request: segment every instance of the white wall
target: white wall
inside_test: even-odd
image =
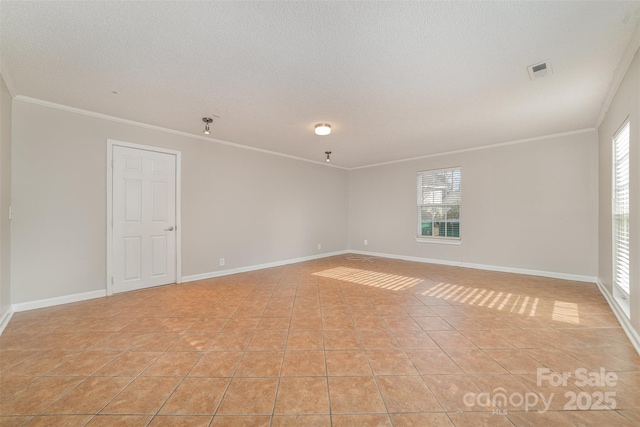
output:
[[[113,139],[174,149],[182,151],[183,276],[204,274],[221,270],[217,260],[226,258],[225,270],[349,249],[430,259],[594,277],[598,274],[598,155],[597,132],[591,131],[515,144],[348,171],[74,113],[19,100],[13,100],[13,204],[15,213],[12,228],[12,300],[14,304],[104,289],[106,272],[106,139]],[[463,177],[462,245],[446,245],[416,242],[416,172],[461,165]]]
[[[599,136],[599,189],[600,193],[599,210],[599,269],[598,278],[611,294],[613,290],[612,241],[612,137],[627,118],[630,119],[630,261],[630,290],[631,295],[630,316],[631,325],[640,335],[640,51],[637,51],[633,60],[598,130]]]
[[[348,206],[348,171],[263,153],[60,110],[14,99],[13,108],[13,205],[15,213],[12,228],[12,304],[105,289],[106,263],[106,139],[112,139],[182,151],[182,243],[183,277],[342,250],[347,248]],[[226,267],[219,267],[220,257],[226,258]],[[322,244],[322,251],[317,250],[317,243]]]
[[[594,130],[582,133],[455,154],[444,155],[350,171],[349,236],[350,248],[356,250],[432,259],[449,262],[462,262],[592,277],[597,276],[597,208],[598,204],[597,135]],[[462,167],[461,245],[453,245],[416,242],[417,215],[416,172],[456,166]],[[364,238],[368,240],[368,246],[363,245]]]
[[[9,209],[11,202],[11,144],[12,122],[12,102],[11,95],[2,76],[0,74],[0,319],[8,312],[11,304],[10,273],[10,223],[8,215]]]

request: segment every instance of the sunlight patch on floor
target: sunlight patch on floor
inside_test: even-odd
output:
[[[566,302],[559,301],[555,301],[553,310],[552,315],[552,320],[579,325],[580,323],[578,304]]]
[[[439,283],[421,294],[425,296],[429,296],[476,306],[484,307],[530,316],[535,316],[539,299],[528,296],[479,288],[472,288],[460,285],[454,285],[446,283]]]
[[[338,267],[314,273],[314,275],[369,286],[391,290],[402,290],[410,288],[422,282],[422,279],[398,275],[353,268],[343,267]]]
[[[469,287],[441,282],[421,293],[421,295],[439,298],[450,301],[481,307],[485,307],[499,311],[512,313],[530,317],[550,315],[552,320],[576,325],[580,325],[579,309],[577,304],[555,300],[552,311],[550,305],[540,306],[540,298],[508,292]]]

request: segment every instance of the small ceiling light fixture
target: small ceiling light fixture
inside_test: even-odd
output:
[[[330,157],[331,151],[327,151],[325,152],[326,156],[326,162],[330,162],[331,161]]]
[[[205,117],[201,120],[205,123],[205,127],[202,134],[209,135],[211,134],[209,126],[210,123],[212,123],[213,119],[209,117]]]
[[[331,132],[331,125],[326,123],[321,123],[316,125],[315,126],[315,131],[316,135],[325,136],[330,134]]]

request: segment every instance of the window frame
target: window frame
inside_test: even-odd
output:
[[[416,217],[416,235],[415,239],[417,242],[428,243],[449,244],[458,245],[462,243],[461,225],[462,223],[462,167],[458,166],[444,168],[418,171],[416,174],[416,200],[417,204]],[[445,203],[436,203],[426,204],[418,202],[422,194],[421,192],[420,177],[429,174],[443,172],[447,172],[450,171],[458,171],[460,178],[460,196],[457,204]],[[458,206],[458,230],[459,237],[447,236],[426,236],[422,235],[422,224],[421,209],[425,207],[434,206],[438,206],[439,205]]]
[[[617,222],[616,218],[620,215],[617,211],[617,175],[618,167],[616,151],[617,145],[617,138],[628,126],[628,131],[627,150],[626,154],[627,160],[627,201],[628,211],[626,212],[627,222],[627,227],[629,230],[630,214],[630,199],[629,188],[631,183],[630,170],[630,134],[631,130],[630,125],[630,119],[628,116],[617,130],[612,137],[612,188],[612,193],[611,197],[612,203],[611,208],[612,220],[611,224],[612,236],[612,279],[615,297],[623,302],[629,302],[631,284],[629,278],[631,268],[630,263],[631,259],[629,258],[629,262],[627,274],[628,286],[628,291],[619,284],[617,272],[618,268],[617,253],[619,242],[617,238]],[[626,251],[629,257],[630,246],[630,241],[628,241]],[[630,232],[628,239],[630,240]]]

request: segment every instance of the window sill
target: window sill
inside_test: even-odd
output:
[[[440,238],[426,237],[418,236],[414,238],[416,239],[415,240],[420,243],[433,243],[440,244],[455,245],[459,245],[463,242],[462,241],[459,237],[458,239],[454,238]]]
[[[628,318],[630,318],[630,304],[628,299],[624,299],[619,296],[615,296],[614,299],[621,310],[627,317]]]

